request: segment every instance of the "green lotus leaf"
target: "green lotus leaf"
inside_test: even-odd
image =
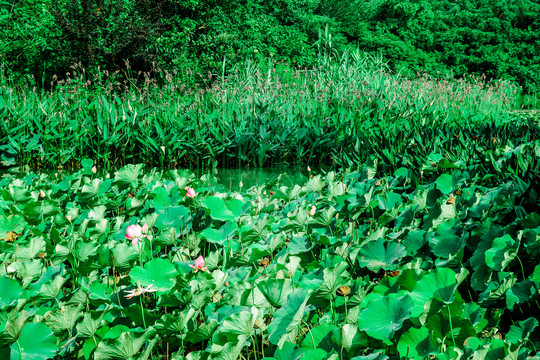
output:
[[[129,332],[130,328],[125,325],[116,325],[111,328],[104,334],[103,339],[116,339],[120,337],[122,333]]]
[[[506,302],[508,310],[513,310],[515,305],[525,303],[532,299],[537,291],[537,288],[532,280],[527,279],[527,280],[517,283],[511,288],[506,292]]]
[[[311,297],[309,303],[321,308],[326,306],[330,301],[336,297],[336,291],[339,287],[347,285],[351,275],[347,272],[349,266],[348,263],[342,260],[336,264],[332,264],[332,259],[326,258],[327,263],[323,271],[323,281]],[[303,279],[303,283],[309,287],[310,285],[319,283],[319,279],[317,275],[312,282],[307,279]],[[336,256],[336,258],[342,259],[340,258]]]
[[[44,319],[44,323],[52,329],[54,333],[60,335],[64,331],[71,331],[75,326],[78,320],[83,314],[82,310],[83,308],[83,304],[79,304],[78,306],[61,306],[55,311],[48,314]]]
[[[443,303],[448,304],[452,303],[454,300],[456,289],[458,285],[456,278],[456,274],[453,270],[446,268],[437,268],[430,273],[423,276],[416,284],[410,295],[413,301],[414,305],[411,316],[416,317],[423,313],[425,305],[427,301],[434,298],[442,301]]]
[[[274,360],[297,360],[305,358],[305,349],[298,348],[292,343],[286,340],[281,347],[276,349],[274,356]]]
[[[501,271],[517,256],[517,250],[519,246],[519,242],[514,239],[508,234],[494,239],[491,248],[485,252],[485,261],[487,266],[494,270]]]
[[[288,296],[287,300],[280,309],[276,311],[272,320],[268,327],[268,338],[271,343],[277,345],[282,345],[285,341],[290,340],[294,341],[296,337],[298,329],[298,325],[300,324],[304,314],[304,310],[310,294],[308,290],[300,288],[296,290]]]
[[[221,344],[213,339],[214,341],[210,349],[211,355],[211,359],[216,360],[237,360],[241,354],[242,350],[247,344],[247,337],[241,334],[235,342],[228,342],[224,344]]]
[[[186,333],[186,328],[189,324],[194,322],[193,317],[197,314],[195,309],[191,308],[180,311],[174,311],[173,314],[166,314],[162,315],[160,319],[157,320],[154,326],[158,333],[163,334],[174,335],[172,334]],[[208,319],[206,323],[214,321],[219,325],[219,323],[213,319]],[[187,336],[192,332],[187,332]]]
[[[27,287],[33,281],[41,276],[44,270],[45,266],[40,259],[35,259],[31,260],[27,260],[22,262],[18,262],[11,265],[19,265],[16,269],[16,273],[22,278],[21,284],[23,288]]]
[[[23,290],[18,281],[8,278],[4,276],[0,278],[0,308],[7,306],[13,305],[22,296]]]
[[[96,333],[99,328],[104,325],[106,321],[104,320],[108,310],[107,308],[105,311],[88,311],[84,313],[83,318],[76,326],[77,332],[77,337],[92,338]]]
[[[301,345],[302,348],[309,348],[313,349],[320,348],[324,349],[329,352],[330,352],[333,346],[331,338],[332,336],[332,331],[338,328],[334,325],[320,324],[311,329],[302,342]]]
[[[484,318],[486,314],[486,309],[481,307],[477,303],[471,302],[464,305],[463,317],[470,320],[475,330],[479,333],[483,331],[488,324],[488,320]]]
[[[219,322],[213,319],[211,319],[204,323],[203,323],[193,331],[189,331],[187,332],[185,340],[194,343],[199,343],[199,342],[211,339],[213,335],[219,327]]]
[[[80,163],[82,168],[86,170],[91,170],[92,166],[93,168],[94,163],[92,159],[90,159],[84,158],[86,159],[82,159]]]
[[[522,343],[526,343],[529,339],[529,337],[538,325],[538,320],[534,318],[528,318],[528,319],[516,322],[515,324],[511,325],[509,330],[506,335],[505,340],[513,344]]]
[[[448,307],[432,315],[428,320],[425,326],[430,330],[435,338],[442,339],[446,339],[448,346],[455,341],[456,345],[464,343],[467,338],[477,336],[477,334],[469,319],[465,319],[461,317],[460,309],[450,304]],[[452,309],[449,315],[448,308]]]
[[[47,283],[43,284],[39,290],[38,297],[41,300],[51,300],[56,299],[62,288],[67,279],[61,276],[62,275],[57,275],[53,280]]]
[[[379,208],[383,210],[390,210],[402,203],[402,198],[400,194],[392,192],[387,192],[382,195],[378,195],[376,198],[378,202]]]
[[[483,290],[480,294],[478,299],[480,304],[500,299],[504,297],[507,292],[512,288],[517,281],[516,274],[507,272],[495,272],[496,276],[489,276],[491,279],[491,281],[483,286]]]
[[[126,187],[132,183],[137,183],[142,170],[144,165],[142,164],[132,165],[134,164],[130,164],[117,171],[114,175],[114,185],[118,185],[121,189]]]
[[[201,233],[201,237],[206,238],[208,242],[217,244],[224,245],[227,240],[232,238],[233,234],[238,231],[238,225],[234,222],[226,222],[219,230],[215,229],[209,228],[204,229]]]
[[[38,202],[31,202],[27,204],[24,208],[24,213],[26,220],[30,223],[36,224],[44,217],[53,216],[61,212],[57,202],[49,200],[41,200]]]
[[[210,210],[210,215],[213,219],[217,220],[226,221],[233,221],[237,219],[243,212],[243,208],[245,205],[243,202],[237,199],[231,199],[226,201],[218,197],[213,196],[209,196],[202,201],[202,202],[205,207]]]
[[[31,360],[46,360],[54,357],[57,350],[57,341],[51,329],[42,323],[29,323],[23,328],[15,344],[11,345],[11,359]]]
[[[288,245],[287,246],[291,255],[295,255],[307,252],[311,249],[313,245],[306,236],[295,236],[293,235]]]
[[[405,246],[396,242],[386,242],[383,237],[379,239],[365,243],[361,249],[358,257],[359,263],[361,267],[366,267],[373,272],[377,272],[381,270],[394,270],[397,268],[399,260],[400,260],[407,255]]]
[[[144,268],[137,266],[132,269],[129,274],[131,278],[131,282],[136,286],[148,287],[148,286],[152,285],[152,290],[165,291],[172,289],[175,285],[177,272],[175,266],[165,259],[156,258],[149,261],[144,264]]]
[[[178,202],[184,195],[178,188],[168,189],[164,187],[159,187],[152,190],[152,194],[154,194],[154,198],[149,202],[149,206],[154,208],[158,210],[166,209]]]
[[[327,359],[328,355],[328,354],[325,350],[321,349],[311,349],[313,350],[308,350],[303,354],[302,359],[307,360],[320,360]]]
[[[360,313],[358,317],[358,328],[364,331],[370,336],[378,340],[392,339],[394,335],[395,331],[399,330],[402,326],[404,321],[410,318],[413,307],[413,301],[408,295],[398,296],[394,292],[384,297],[378,299],[370,300],[367,305]]]
[[[13,201],[13,202],[22,204],[32,199],[32,197],[30,193],[21,181],[21,186],[13,184],[8,187],[8,190],[2,190],[2,194],[4,199],[8,201]]]
[[[191,227],[191,218],[189,209],[182,205],[177,206],[171,206],[165,209],[157,209],[155,213],[159,215],[156,220],[154,225],[158,230],[163,231],[168,228],[176,228],[177,233],[182,233],[187,230]]]
[[[338,345],[340,351],[344,351],[344,354],[349,358],[350,358],[357,354],[361,348],[365,348],[368,344],[368,340],[366,334],[358,329],[357,325],[351,324],[345,324],[341,328],[332,330],[332,339],[334,343]]]
[[[18,215],[13,215],[7,216],[0,213],[0,239],[6,239],[8,232],[13,232],[19,234],[21,234],[25,228],[26,228],[27,224],[22,216]]]
[[[254,332],[254,325],[258,315],[258,311],[256,307],[252,307],[249,311],[242,311],[238,313],[233,314],[223,322],[216,332],[220,336],[225,337],[227,341],[235,342],[240,336],[250,337]]]
[[[94,355],[94,360],[125,359],[136,358],[134,357],[144,356],[144,354],[141,355],[141,348],[155,333],[155,328],[149,327],[141,336],[137,337],[131,332],[124,332],[110,345],[103,341],[99,343]],[[151,351],[157,340],[155,337],[154,341],[147,342],[146,352]]]
[[[439,176],[435,182],[436,186],[436,188],[440,190],[443,194],[449,194],[453,192],[454,190],[454,186],[452,176],[448,174],[443,174]]]
[[[401,243],[406,247],[408,255],[416,255],[417,251],[429,242],[426,238],[426,231],[419,229],[409,231]]]
[[[138,257],[138,252],[133,246],[122,243],[115,245],[111,250],[112,256],[114,266],[120,269],[130,269]]]
[[[431,249],[434,255],[446,259],[450,257],[450,254],[454,253],[462,249],[466,243],[466,237],[456,235],[455,230],[455,219],[451,219],[438,225],[434,233],[428,233],[429,243]]]
[[[426,327],[422,327],[420,328],[410,328],[402,334],[398,343],[397,348],[402,358],[415,359],[423,359],[428,356],[438,354],[440,348],[438,342]]]
[[[291,279],[274,279],[268,278],[257,283],[257,286],[261,292],[273,307],[280,307],[286,300],[288,295],[293,292],[294,289],[293,284]]]
[[[361,356],[357,356],[351,359],[352,360],[387,360],[390,358],[389,357],[383,354],[382,351],[378,351],[369,355]]]
[[[79,196],[80,200],[87,201],[95,197],[99,197],[107,193],[110,189],[112,181],[109,178],[104,181],[100,179],[94,179],[89,183],[84,185]]]
[[[307,193],[313,193],[311,192],[321,193],[326,183],[322,178],[321,175],[316,175],[308,180],[304,186],[302,188],[302,192]]]

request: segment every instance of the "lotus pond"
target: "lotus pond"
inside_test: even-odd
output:
[[[535,357],[540,341],[538,328],[540,276],[539,254],[540,246],[539,183],[510,175],[499,183],[461,164],[433,154],[421,172],[404,167],[385,174],[373,160],[360,167],[336,172],[305,172],[297,183],[286,184],[273,180],[234,188],[208,174],[196,175],[187,171],[146,169],[141,165],[127,165],[107,177],[93,173],[91,161],[85,161],[77,173],[4,175],[0,181],[0,359],[243,359],[361,360],[366,359],[526,359]],[[492,161],[502,166],[520,153],[491,156]],[[540,156],[538,143],[529,148],[534,157]]]

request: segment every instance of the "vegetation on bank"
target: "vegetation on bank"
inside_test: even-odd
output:
[[[425,75],[410,79],[391,73],[381,64],[359,52],[345,52],[341,58],[323,58],[319,67],[302,70],[271,63],[260,67],[250,63],[217,80],[212,79],[213,74],[171,73],[161,71],[160,76],[168,80],[163,84],[157,84],[153,73],[125,72],[122,82],[115,79],[119,76],[104,71],[94,74],[81,67],[72,67],[69,79],[55,79],[55,91],[44,91],[35,86],[0,87],[0,132],[4,140],[0,147],[0,159],[4,166],[49,170],[78,167],[81,159],[92,158],[101,169],[118,168],[128,163],[142,163],[163,168],[259,167],[285,163],[318,166],[360,165],[372,156],[393,169],[403,166],[420,167],[432,152],[437,152],[455,160],[471,157],[482,162],[489,152],[522,145],[538,139],[538,122],[520,113],[509,112],[514,106],[517,87],[505,81],[487,81],[482,78],[438,79]],[[190,89],[179,79],[188,76],[199,85]]]

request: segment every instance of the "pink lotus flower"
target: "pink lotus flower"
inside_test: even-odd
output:
[[[152,284],[145,288],[138,287],[137,289],[126,291],[127,295],[125,295],[126,300],[127,299],[130,299],[135,296],[139,296],[145,293],[157,292],[157,289],[151,289],[151,288],[153,285]]]
[[[127,227],[125,236],[130,240],[132,240],[132,245],[136,246],[138,242],[142,237],[142,230],[141,226],[137,224],[134,224]]]
[[[189,186],[185,195],[190,198],[194,198],[198,195],[193,188],[190,187]]]
[[[194,264],[189,264],[189,265],[194,271],[196,274],[199,270],[202,271],[209,272],[209,271],[205,265],[205,262],[203,256],[199,256],[195,261]]]
[[[316,211],[316,208],[313,204],[309,212],[310,217],[311,216],[314,216]]]
[[[39,195],[41,197],[45,197],[46,195],[46,193],[42,190],[40,190]]]

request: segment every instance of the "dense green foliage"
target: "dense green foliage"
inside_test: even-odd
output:
[[[473,359],[525,359],[540,347],[538,322],[540,282],[538,208],[540,192],[538,177],[540,149],[538,142],[488,153],[500,170],[482,177],[482,163],[472,164],[466,157],[454,162],[434,153],[426,167],[402,167],[393,172],[371,160],[356,171],[313,173],[306,183],[288,186],[268,182],[239,192],[228,192],[208,174],[198,178],[186,171],[144,170],[142,165],[129,165],[108,176],[95,174],[92,160],[82,160],[82,169],[75,173],[5,175],[0,182],[0,357],[45,360],[57,354],[59,359],[176,359],[310,359],[314,360],[423,359],[430,355],[442,360]]]
[[[117,168],[130,162],[170,168],[183,167],[259,167],[282,163],[322,166],[361,164],[374,154],[383,163],[395,169],[400,166],[419,166],[431,152],[441,152],[456,160],[476,149],[475,162],[486,156],[485,152],[524,144],[539,138],[537,121],[509,112],[516,88],[504,82],[485,83],[474,78],[446,81],[423,76],[415,79],[402,78],[372,67],[371,61],[351,53],[349,57],[315,70],[301,71],[288,67],[259,68],[250,66],[219,83],[202,78],[200,88],[187,88],[170,74],[163,74],[169,81],[160,87],[146,74],[139,79],[129,78],[122,82],[108,81],[104,73],[96,81],[100,91],[88,87],[88,75],[78,68],[72,69],[72,77],[60,81],[55,92],[41,92],[33,88],[0,88],[0,135],[0,158],[4,166],[29,166],[34,169],[54,169],[75,167],[82,158],[93,158],[100,168]],[[115,95],[114,89],[124,90],[122,95]]]
[[[238,0],[223,2],[212,0],[130,0],[121,2],[109,0],[1,0],[0,5],[0,62],[3,68],[0,75],[12,79],[21,75],[33,76],[40,85],[48,86],[54,75],[64,77],[72,65],[79,63],[90,72],[96,72],[98,67],[112,71],[120,68],[126,70],[125,61],[129,62],[135,72],[158,68],[199,73],[204,77],[209,72],[219,75],[246,61],[265,62],[269,59],[279,62],[289,62],[301,68],[317,65],[325,51],[341,53],[345,48],[356,48],[374,55],[384,55],[393,70],[408,74],[427,71],[432,74],[453,72],[457,77],[467,73],[516,81],[529,93],[537,93],[540,73],[540,3],[530,0],[500,1],[439,0],[435,1],[392,0],[313,0],[300,2],[292,0]]]
[[[395,68],[407,71],[416,71],[441,72],[452,71],[456,74],[471,73],[484,74],[489,78],[503,78],[515,80],[521,84],[530,92],[538,92],[540,81],[540,2],[527,0],[507,1],[480,0],[434,1],[388,0],[382,2],[375,12],[364,14],[368,19],[366,29],[359,33],[360,44],[369,44],[369,50],[382,50],[383,54],[395,64]]]

